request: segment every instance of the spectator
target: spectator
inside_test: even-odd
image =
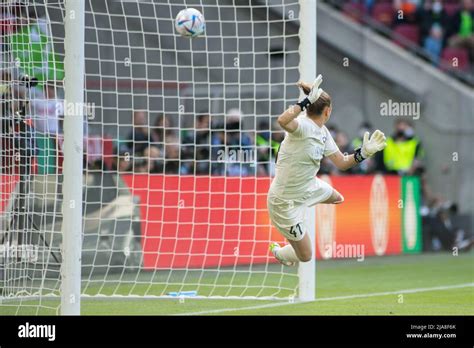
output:
[[[241,176],[250,175],[254,170],[256,158],[253,158],[254,154],[254,150],[252,141],[248,134],[242,131],[242,127],[241,122],[242,114],[240,110],[236,108],[234,108],[227,111],[225,129],[226,129],[225,136],[225,140],[226,150],[224,154],[224,161],[227,162],[226,174],[233,176]]]
[[[174,130],[171,127],[171,123],[170,118],[162,114],[158,114],[152,127],[151,126],[150,134],[151,140],[153,145],[159,148],[162,153],[164,150],[164,144],[167,137],[173,137],[175,134]]]
[[[210,116],[207,114],[202,114],[197,117],[195,136],[195,143],[198,144],[209,144],[210,130]]]
[[[43,90],[41,91],[36,90],[36,93],[32,96],[30,104],[31,105],[29,118],[31,116],[35,130],[43,134],[57,135],[62,134],[62,130],[60,128],[60,122],[64,115],[64,101],[60,98],[57,97],[57,84],[53,81],[48,81],[43,86]]]
[[[258,164],[258,175],[266,176],[270,174],[272,163],[275,159],[281,141],[275,140],[278,139],[278,134],[276,137],[270,132],[268,120],[264,120],[259,123],[258,130],[256,138],[257,160]],[[283,132],[278,132],[276,133],[280,134]]]
[[[210,144],[210,116],[207,114],[202,114],[196,117],[196,124],[194,129],[186,131],[182,133],[182,162],[186,172],[191,173],[194,171],[195,174],[209,174]]]
[[[223,161],[221,160],[220,155],[225,152],[225,146],[224,144],[225,140],[225,136],[224,125],[218,124],[213,124],[213,128],[211,132],[211,166],[210,170],[212,175],[225,175],[225,166]]]
[[[179,141],[177,137],[168,137],[167,141],[165,144],[165,150],[164,173],[167,174],[181,174],[180,159],[180,148]],[[185,172],[184,174],[189,174]]]
[[[196,161],[195,166],[196,166],[195,171],[196,174],[209,174],[210,166],[210,133],[210,117],[207,113],[202,115],[198,116],[197,120],[195,136],[196,147],[195,158]]]
[[[34,137],[32,137],[33,132],[30,121],[26,122],[18,123],[18,118],[13,115],[17,112],[25,109],[26,105],[24,101],[28,98],[26,89],[13,83],[14,78],[6,69],[1,72],[2,83],[0,86],[0,102],[1,106],[0,115],[0,161],[2,165],[0,168],[0,172],[9,175],[16,173],[28,173],[30,167],[17,162],[15,156],[20,153],[20,159],[24,160],[28,163],[30,158],[34,156]]]
[[[273,156],[271,158],[269,166],[269,175],[274,177],[275,173],[275,166],[278,153],[280,146],[280,145],[284,139],[285,135],[285,132],[281,130],[281,128],[276,121],[273,124],[273,129],[271,137],[272,137],[272,147],[273,153],[272,151]]]
[[[395,173],[401,175],[419,175],[423,170],[423,165],[422,160],[424,156],[424,151],[420,141],[416,136],[412,124],[408,120],[400,119],[395,122],[395,129],[393,135],[387,138],[387,145],[383,152],[382,160],[378,167],[389,173]]]
[[[432,35],[433,25],[442,30],[440,32],[444,32],[448,24],[448,16],[446,12],[443,7],[443,2],[440,0],[425,0],[424,5],[420,11],[419,16],[420,18],[421,42],[425,43],[426,38]]]
[[[240,110],[236,108],[234,108],[227,111],[225,128],[226,130],[226,139],[225,143],[229,146],[248,146],[252,144],[250,137],[246,133],[242,131],[241,122],[242,114]]]
[[[366,121],[364,121],[359,125],[358,134],[352,141],[351,144],[354,149],[356,149],[362,146],[363,137],[366,131],[367,132],[371,133],[373,129],[372,124]]]
[[[467,49],[469,53],[470,59],[472,62],[474,59],[474,8],[472,0],[462,0],[462,8],[452,17],[451,21],[452,25],[450,29],[449,45],[454,47],[458,47]]]
[[[195,125],[193,129],[187,129],[182,131],[182,135],[183,143],[190,144],[204,144],[209,142],[210,128],[210,116],[207,114],[200,114],[194,119],[196,120]]]
[[[125,172],[130,172],[132,169],[132,158],[130,154],[131,153],[124,151],[126,152],[120,152],[119,156],[115,157],[112,163],[112,171],[116,171],[120,174],[127,173]]]
[[[9,50],[8,43],[8,36],[15,32],[18,23],[21,17],[25,17],[25,9],[24,5],[18,5],[2,6],[0,8],[0,52],[5,53]]]
[[[439,66],[443,58],[443,49],[448,46],[465,49],[469,62],[465,62],[464,57],[459,57],[459,62],[464,70],[474,62],[474,0],[445,0],[422,0],[393,0],[393,8],[395,12],[392,26],[396,27],[400,24],[411,24],[411,28],[405,28],[407,31],[401,30],[399,34],[409,41],[418,36],[418,46],[422,47],[426,53],[426,55],[433,64]],[[364,3],[370,14],[375,1],[359,0],[350,0],[354,3]],[[399,41],[399,37],[392,32],[389,36],[392,36],[392,41],[399,42],[402,47],[407,46]],[[446,52],[446,59],[449,57],[453,58],[453,51]],[[468,80],[472,77],[472,71],[466,71]],[[376,29],[378,28],[369,22],[364,21],[362,22]],[[344,10],[343,4],[347,4],[347,1],[337,1]],[[451,74],[452,68],[444,71]],[[418,50],[413,50],[413,53],[418,55]],[[459,74],[455,74],[456,77],[460,78]],[[458,11],[452,16],[453,11]],[[350,16],[350,12],[345,14]]]
[[[133,118],[133,128],[127,138],[127,146],[134,155],[138,155],[142,154],[145,149],[150,146],[151,140],[151,136],[148,127],[148,123],[147,114],[144,110],[134,111]]]
[[[420,1],[416,0],[394,0],[393,3],[396,12],[395,13],[394,24],[413,24],[417,23],[418,19],[418,13],[417,9],[419,5]]]
[[[15,10],[17,16],[15,32],[9,35],[7,48],[8,47],[12,55],[12,59],[20,62],[19,67],[21,74],[36,77],[40,82],[50,80],[62,81],[64,78],[64,67],[59,55],[54,51],[53,37],[49,30],[50,27],[47,20],[43,18],[37,18],[36,7],[31,7],[31,11],[27,14],[23,7],[20,6],[19,10]]]
[[[163,173],[163,158],[162,153],[158,147],[153,145],[151,145],[145,149],[143,155],[143,159],[135,168],[135,172],[149,173],[154,174],[159,173]]]
[[[32,97],[30,104],[30,112],[28,116],[32,121],[34,129],[37,134],[35,138],[36,142],[36,151],[38,166],[38,174],[51,174],[56,173],[58,166],[58,156],[59,146],[58,141],[59,137],[62,133],[61,123],[64,116],[64,101],[57,97],[57,84],[53,81],[47,81],[43,86],[43,91],[37,91]]]
[[[348,137],[346,133],[342,131],[338,131],[336,135],[335,140],[336,143],[343,154],[349,154],[353,152],[353,149],[349,141]]]
[[[431,28],[429,36],[424,39],[423,47],[427,52],[433,64],[438,65],[440,60],[440,57],[443,46],[443,29],[438,23],[434,23]]]
[[[368,13],[371,14],[372,12],[373,7],[375,4],[375,0],[364,0],[364,4],[366,9],[367,9]]]
[[[429,215],[423,217],[423,232],[425,249],[433,251],[452,251],[454,247],[461,251],[467,251],[474,245],[474,239],[467,234],[463,229],[458,226],[459,218],[457,205],[449,201],[445,202],[439,201],[437,205],[431,211]]]

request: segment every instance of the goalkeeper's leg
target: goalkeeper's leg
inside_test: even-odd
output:
[[[344,202],[344,198],[337,190],[333,189],[333,191],[330,197],[324,201],[319,203],[326,204],[340,204]]]
[[[278,261],[285,265],[292,266],[299,262],[309,262],[312,258],[312,245],[310,237],[306,232],[304,222],[296,224],[288,229],[289,228],[279,228],[280,232],[287,238],[289,244],[281,248],[277,243],[270,243],[270,250]],[[326,192],[331,192],[329,197],[318,203],[326,204],[339,204],[344,202],[344,197],[336,190],[325,183],[322,187]],[[287,214],[305,208],[301,207],[296,207],[295,210],[286,211]],[[274,208],[270,208],[270,215],[273,215]],[[311,204],[312,207],[315,204]]]
[[[298,262],[309,262],[312,258],[312,246],[311,240],[306,233],[301,240],[296,241],[288,240],[289,244],[285,245],[284,247],[280,247],[277,243],[273,243],[270,245],[270,249],[277,260],[284,264],[288,266],[294,266]]]

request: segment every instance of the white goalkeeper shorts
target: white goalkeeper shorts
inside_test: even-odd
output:
[[[331,186],[322,180],[317,179],[319,188],[308,193],[300,199],[284,199],[275,195],[270,191],[267,198],[267,201],[269,216],[273,225],[287,240],[298,241],[302,239],[306,233],[307,228],[305,221],[305,217],[307,209],[330,198],[334,190]]]

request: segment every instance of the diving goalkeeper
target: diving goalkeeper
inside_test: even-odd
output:
[[[322,76],[318,75],[312,86],[303,82],[297,83],[306,96],[303,100],[291,107],[278,117],[278,123],[287,133],[277,154],[276,173],[269,190],[268,197],[268,207],[270,219],[279,232],[288,240],[289,244],[282,247],[277,243],[270,243],[270,250],[279,262],[288,266],[294,266],[298,261],[305,262],[312,260],[312,243],[306,231],[304,215],[307,208],[319,203],[332,204],[338,204],[344,201],[343,196],[328,184],[316,177],[320,167],[320,162],[323,157],[327,157],[341,170],[347,170],[385,148],[386,144],[386,138],[380,130],[375,130],[369,138],[369,131],[364,134],[362,146],[349,155],[342,154],[325,125],[330,118],[332,110],[331,97],[319,87],[322,82]]]

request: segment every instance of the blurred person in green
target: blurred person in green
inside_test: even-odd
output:
[[[64,66],[61,58],[55,51],[50,25],[48,21],[37,16],[36,7],[27,12],[25,6],[19,12],[16,24],[16,31],[6,36],[6,47],[17,67],[21,75],[27,75],[36,77],[41,84],[47,81],[62,81],[64,78]]]
[[[449,45],[454,47],[467,49],[470,57],[470,61],[474,61],[474,6],[472,0],[463,0],[461,3],[461,7],[459,11],[454,14],[450,20],[450,24],[449,31],[448,35],[450,36],[448,41]]]
[[[268,120],[264,119],[259,122],[258,129],[256,133],[256,138],[255,143],[257,151],[257,156],[258,166],[257,171],[258,175],[263,176],[271,175],[273,171],[273,167],[278,151],[280,144],[282,140],[282,132],[278,131],[270,130],[270,124]]]
[[[424,155],[424,150],[420,140],[416,135],[412,124],[409,120],[403,119],[397,119],[394,124],[395,128],[393,134],[387,138],[387,145],[378,159],[378,169],[382,169],[383,172],[401,175],[419,175],[423,173],[424,169],[423,161]]]

